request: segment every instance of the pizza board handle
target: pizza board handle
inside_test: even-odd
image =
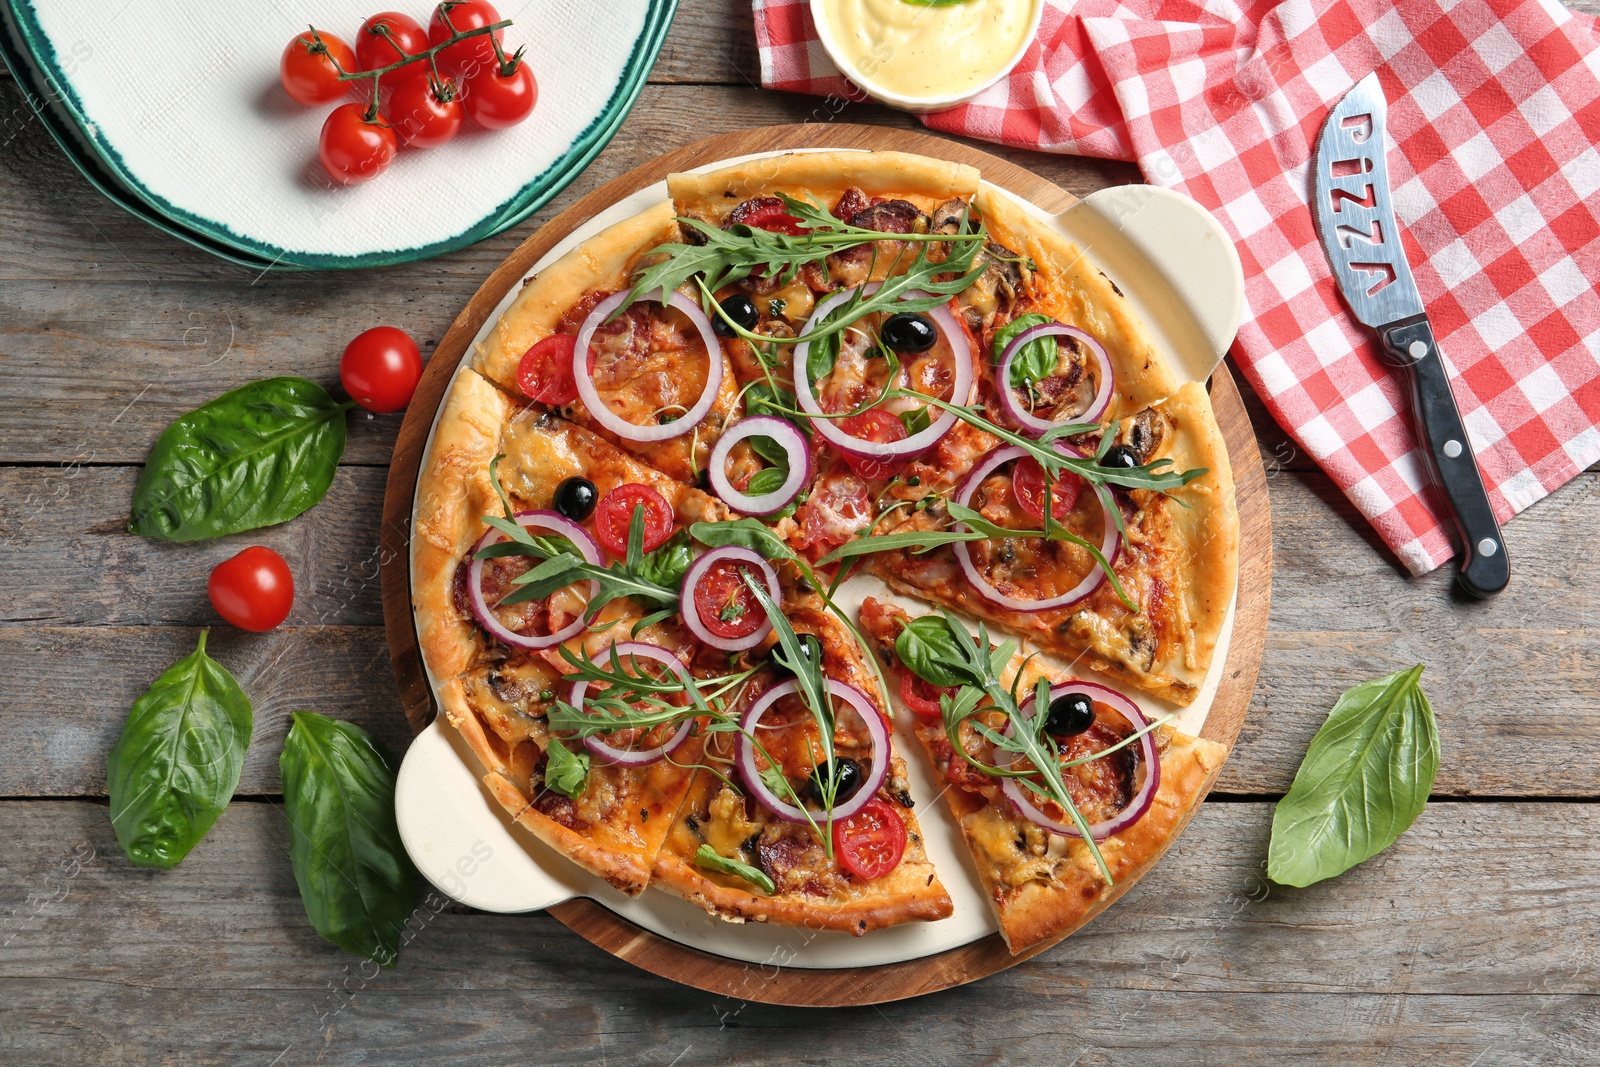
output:
[[[583,872],[537,844],[524,843],[530,836],[512,826],[476,778],[472,757],[458,752],[437,719],[414,739],[402,762],[396,783],[395,812],[402,841],[419,872],[437,889],[460,903],[486,911],[506,913],[538,911],[586,893]]]
[[[1178,358],[1180,374],[1192,381],[1206,381],[1227,352],[1242,320],[1245,307],[1245,288],[1240,259],[1233,243],[1216,219],[1195,201],[1174,191],[1146,185],[1125,185],[1095,191],[1056,217],[1057,226],[1115,278],[1127,279],[1126,291],[1140,293],[1139,308],[1164,336]],[[1163,288],[1168,299],[1153,299]]]

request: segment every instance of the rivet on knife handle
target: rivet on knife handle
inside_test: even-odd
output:
[[[1380,339],[1387,353],[1410,372],[1417,433],[1434,483],[1450,505],[1444,509],[1455,526],[1463,563],[1457,580],[1465,592],[1482,599],[1500,592],[1509,583],[1510,567],[1503,539],[1473,454],[1431,327],[1425,315],[1389,325],[1380,331]]]

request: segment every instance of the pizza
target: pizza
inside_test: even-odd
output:
[[[1203,385],[1180,380],[1119,288],[1045,221],[962,165],[894,152],[822,152],[788,154],[668,179],[668,199],[597,233],[533,275],[477,344],[446,397],[420,473],[413,537],[413,599],[421,649],[447,721],[470,748],[490,796],[542,842],[627,894],[675,893],[717,917],[854,933],[950,916],[953,902],[926,850],[919,804],[897,736],[933,771],[1013,952],[1070,933],[1167,847],[1221,766],[1225,748],[1172,730],[1161,712],[1195,702],[1218,650],[1237,580],[1238,524],[1227,454]],[[844,591],[869,574],[894,592],[850,610]]]

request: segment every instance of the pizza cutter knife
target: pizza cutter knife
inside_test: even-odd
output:
[[[1329,115],[1320,137],[1313,167],[1315,215],[1321,240],[1331,261],[1338,287],[1355,318],[1376,332],[1383,355],[1407,371],[1417,434],[1429,475],[1452,526],[1460,554],[1459,586],[1472,596],[1486,599],[1506,587],[1511,573],[1504,542],[1456,402],[1442,357],[1401,244],[1386,171],[1386,100],[1375,72],[1352,88]]]

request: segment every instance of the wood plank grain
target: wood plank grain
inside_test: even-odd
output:
[[[196,647],[197,628],[133,627],[0,627],[0,751],[5,753],[0,796],[104,795],[107,758],[133,702],[163,670]],[[381,627],[286,627],[258,636],[219,625],[208,638],[208,652],[233,673],[254,705],[254,732],[238,789],[240,795],[281,792],[278,758],[292,710],[310,710],[353,721],[375,735],[398,756],[411,739],[401,716]]]
[[[1373,1062],[1594,1064],[1600,935],[1600,806],[1434,804],[1390,851],[1334,881],[1299,891],[1270,886],[1260,875],[1271,805],[1208,803],[1170,857],[1100,921],[1040,957],[974,985],[914,1001],[818,1014],[701,993],[640,972],[597,951],[547,917],[479,915],[422,897],[397,969],[380,973],[320,941],[305,922],[287,861],[287,830],[276,804],[235,803],[183,864],[171,873],[133,870],[120,855],[100,803],[71,801],[8,803],[9,849],[0,855],[0,907],[7,953],[0,1021],[9,1061],[77,1066],[87,1061],[219,1063],[542,1063],[716,1063],[754,1059],[781,1064],[863,1062],[909,1064],[952,1062],[1134,1064]],[[751,968],[753,990],[771,969]]]
[[[173,544],[128,533],[126,523],[139,467],[0,467],[0,574],[7,578],[8,595],[0,608],[0,626],[23,624],[31,626],[208,625],[219,621],[207,598],[206,581],[212,568],[248,545],[266,545],[284,556],[295,578],[295,603],[287,623],[292,626],[374,625],[383,621],[377,591],[381,547],[378,538],[384,475],[381,468],[345,467],[339,470],[325,499],[289,523],[209,541]]]

